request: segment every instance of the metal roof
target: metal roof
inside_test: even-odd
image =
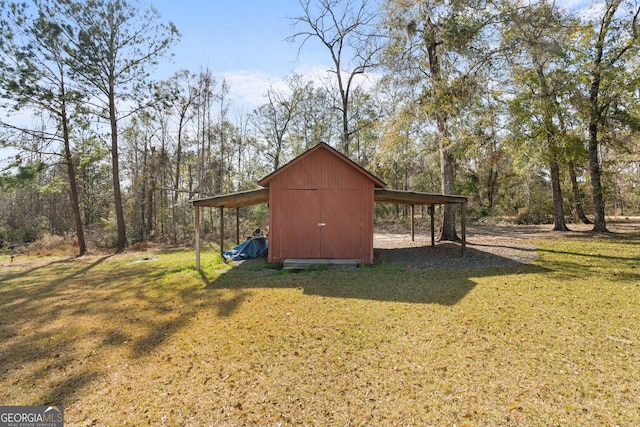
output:
[[[221,195],[191,200],[191,202],[194,207],[212,207],[237,208],[246,207],[269,202],[269,188],[261,188],[257,189]]]
[[[409,191],[375,188],[374,193],[374,202],[381,203],[415,205],[450,204],[467,204],[467,196],[437,194]],[[191,200],[193,206],[233,208],[237,208],[246,207],[269,202],[269,188],[261,188],[257,189]]]
[[[380,203],[415,205],[450,204],[467,204],[467,196],[437,194],[420,192],[375,188],[374,201]]]

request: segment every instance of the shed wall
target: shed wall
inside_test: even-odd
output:
[[[373,253],[374,183],[359,171],[327,150],[318,150],[305,157],[300,159],[269,181],[270,193],[269,217],[270,235],[269,262],[281,262],[289,258],[337,258],[354,259],[360,263],[373,263]]]

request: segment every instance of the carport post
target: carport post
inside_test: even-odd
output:
[[[465,256],[466,242],[466,203],[460,203],[461,209],[461,226],[462,240],[462,244],[461,248],[462,256],[463,258]]]
[[[431,247],[435,245],[435,218],[434,220],[435,205],[431,204],[433,205],[430,205],[428,211],[429,211],[430,219],[431,243]]]
[[[195,241],[196,263],[196,270],[200,270],[200,207],[195,205],[194,209],[194,213]]]
[[[412,204],[411,206],[410,204],[411,220],[411,237],[412,241],[415,241],[415,224],[414,207],[416,207]]]
[[[240,217],[240,208],[236,208],[236,245],[239,245],[240,243],[240,227],[239,223]]]
[[[224,213],[224,207],[220,206],[219,209],[220,222],[219,226],[220,232],[220,255],[223,261],[224,261]]]

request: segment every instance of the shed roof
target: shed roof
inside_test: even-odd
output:
[[[376,188],[383,188],[387,185],[381,180],[359,165],[347,157],[324,142],[321,142],[275,171],[260,180],[258,184],[264,187],[268,187],[271,180],[275,177],[281,174],[292,166],[319,150],[325,150],[339,158],[350,166],[373,182]]]

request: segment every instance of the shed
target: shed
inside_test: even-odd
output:
[[[224,248],[224,209],[236,208],[236,235],[239,243],[238,208],[267,203],[269,207],[269,244],[268,263],[280,263],[287,259],[347,259],[366,264],[373,263],[374,203],[404,204],[411,207],[412,239],[414,234],[413,207],[428,204],[431,218],[431,243],[434,244],[434,205],[459,204],[461,209],[462,257],[466,247],[465,212],[464,207],[468,200],[465,196],[436,194],[388,189],[385,183],[345,156],[325,143],[320,143],[258,182],[261,188],[236,193],[220,195],[193,200],[196,238],[196,269],[200,269],[200,209],[204,207],[218,208],[220,212],[220,249]]]
[[[325,143],[320,143],[258,182],[262,186],[269,189],[269,247],[268,263],[280,263],[287,259],[349,259],[361,263],[369,264],[373,262],[374,189],[386,187],[382,181]]]

